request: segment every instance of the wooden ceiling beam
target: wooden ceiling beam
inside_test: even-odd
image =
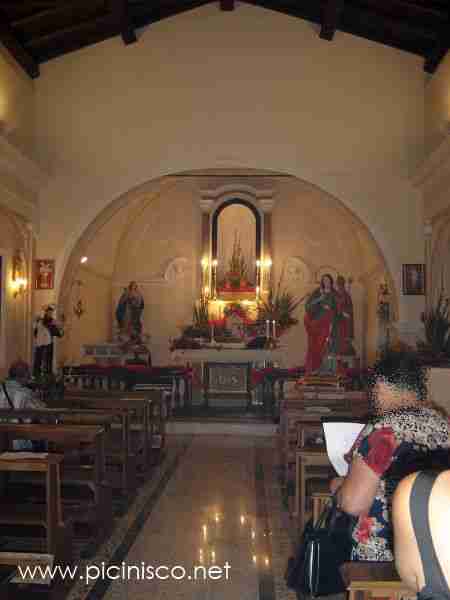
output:
[[[147,0],[138,3],[133,3],[133,21],[136,27],[145,27],[167,18],[173,17],[188,11],[193,10],[205,5],[212,3],[212,0],[187,0],[184,2],[174,2],[170,4],[162,3],[152,3]]]
[[[111,0],[111,7],[117,21],[122,39],[125,45],[128,45],[137,42],[137,38],[128,7],[128,3],[127,0]]]
[[[340,17],[344,8],[344,0],[327,0],[324,6],[320,34],[320,38],[325,40],[332,41],[338,28]]]
[[[432,17],[439,20],[445,20],[447,16],[445,11],[441,10],[434,6],[430,6],[430,4],[419,4],[410,0],[378,0],[377,4],[381,10],[384,7],[388,9],[395,8],[402,11],[402,14],[406,17]]]
[[[28,45],[39,58],[41,62],[46,61],[69,52],[74,51],[89,45],[97,43],[120,34],[117,21],[112,13],[108,13],[107,15],[78,24],[72,27],[67,27],[46,35],[31,39]]]
[[[235,8],[235,4],[234,0],[220,0],[220,9],[223,11],[233,11]]]
[[[446,27],[443,28],[436,43],[429,53],[425,57],[424,70],[428,73],[432,74],[438,69],[439,65],[446,55],[450,48],[450,23],[447,23]]]
[[[99,9],[95,2],[85,0],[76,5],[64,3],[36,12],[14,19],[11,23],[12,27],[19,30],[27,37],[57,30],[77,21],[83,21],[89,18],[95,18],[99,13]]]
[[[17,62],[31,78],[37,78],[40,73],[39,64],[34,58],[22,45],[17,38],[7,20],[6,16],[0,11],[0,40]]]

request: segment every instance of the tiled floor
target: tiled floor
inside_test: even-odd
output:
[[[73,589],[70,600],[80,599],[93,600],[164,600],[212,600],[231,599],[290,600],[296,597],[284,586],[283,575],[287,559],[292,552],[287,516],[283,514],[280,488],[277,479],[276,452],[274,438],[202,435],[198,436],[172,436],[164,469],[145,486],[131,511],[118,526],[112,540],[90,563],[118,566],[112,573],[116,578],[131,566],[130,576],[112,581],[99,580],[89,587],[83,582]],[[174,574],[181,579],[156,579],[155,568],[162,565],[159,575],[166,576],[169,570],[176,566]],[[215,578],[204,579],[204,572],[213,565],[221,567],[210,572]],[[196,566],[200,568],[196,579],[193,572]],[[224,569],[229,564],[228,577]]]

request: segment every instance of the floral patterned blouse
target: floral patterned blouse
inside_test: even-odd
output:
[[[390,507],[392,495],[401,477],[392,475],[396,472],[401,474],[404,466],[403,476],[416,470],[413,464],[418,464],[426,452],[450,447],[450,429],[449,420],[434,409],[419,407],[399,410],[387,413],[377,418],[364,427],[345,459],[350,463],[355,457],[360,457],[380,478],[374,502],[367,516],[360,516],[353,530],[352,539],[353,544],[352,561],[393,561],[392,540],[392,529],[390,521]]]

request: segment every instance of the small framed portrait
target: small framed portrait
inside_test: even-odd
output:
[[[55,261],[52,259],[36,259],[34,262],[34,268],[35,290],[50,290],[54,289],[55,269]]]
[[[425,295],[425,264],[404,264],[403,267],[402,279],[403,283],[403,295]]]

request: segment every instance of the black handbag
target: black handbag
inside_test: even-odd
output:
[[[289,559],[285,577],[287,586],[297,592],[297,597],[302,598],[306,596],[316,597],[344,592],[346,588],[339,570],[342,564],[350,560],[352,547],[351,534],[355,522],[355,518],[339,510],[333,497],[329,505],[323,511],[315,525],[311,519],[306,525],[298,547],[297,557]]]

